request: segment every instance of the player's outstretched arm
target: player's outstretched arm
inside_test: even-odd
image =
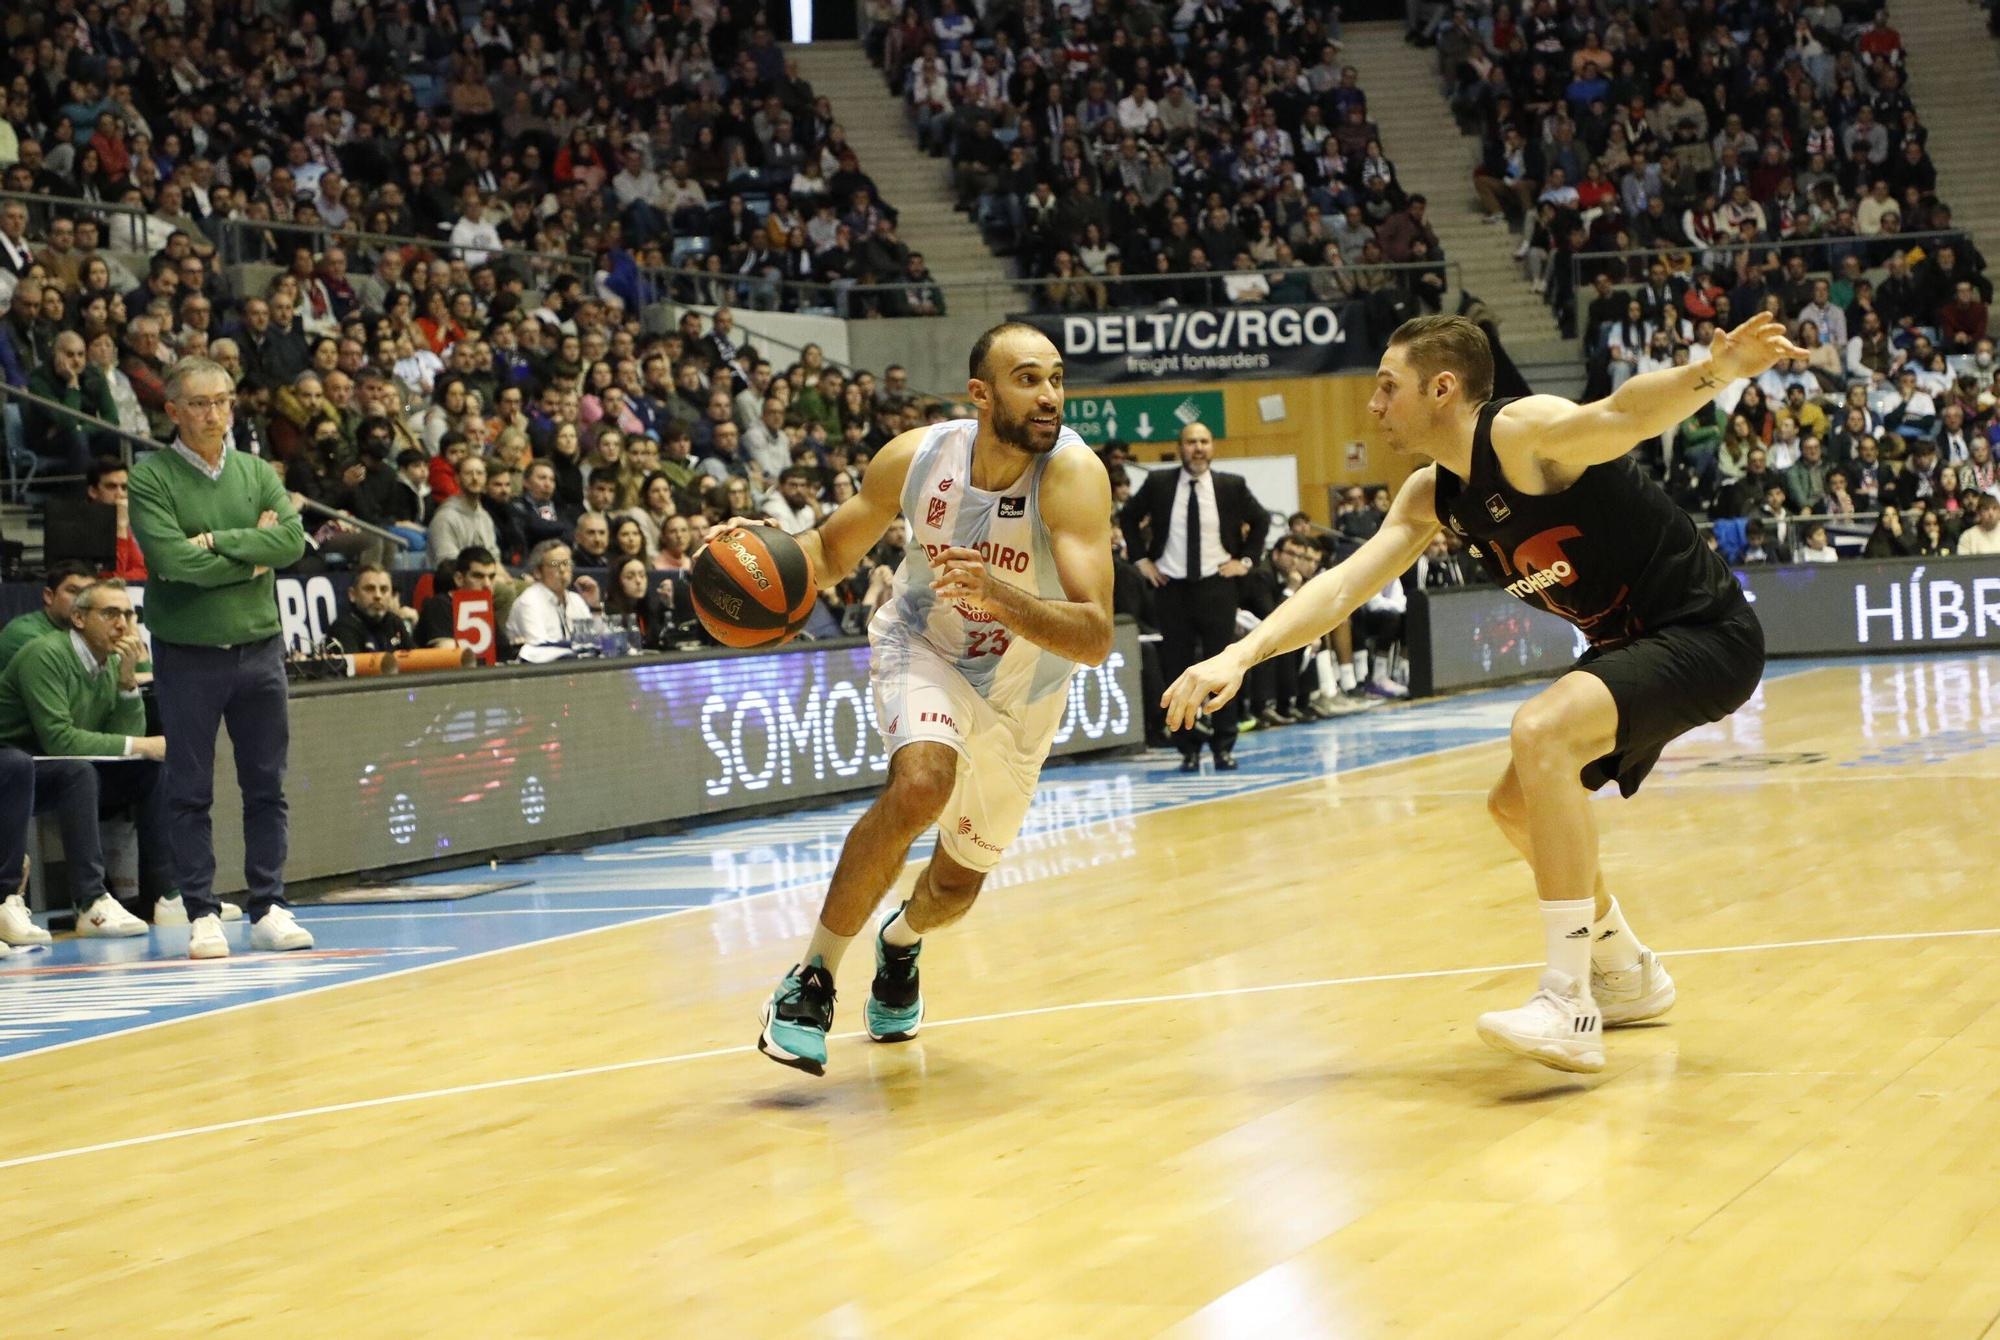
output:
[[[977,551],[950,547],[936,557],[937,576],[932,585],[940,598],[958,600],[984,610],[1011,633],[1065,659],[1088,665],[1099,665],[1109,655],[1113,642],[1111,521],[1112,503],[1108,474],[1093,453],[1070,450],[1051,460],[1037,496],[1064,600],[1046,599],[992,577]]]
[[[1808,356],[1788,339],[1783,323],[1767,313],[1758,313],[1731,331],[1716,334],[1708,361],[1633,376],[1609,397],[1582,405],[1551,395],[1528,396],[1509,405],[1494,419],[1493,444],[1505,460],[1521,460],[1528,456],[1576,470],[1620,458],[1642,442],[1660,435],[1711,401],[1733,380],[1760,375],[1782,359]]]
[[[902,491],[913,457],[927,430],[917,428],[892,439],[870,461],[859,491],[824,519],[818,527],[795,537],[811,563],[818,587],[828,591],[852,573],[900,512]]]
[[[1380,529],[1348,558],[1309,581],[1249,634],[1217,655],[1188,669],[1169,687],[1163,699],[1169,731],[1191,727],[1199,714],[1217,709],[1234,697],[1249,669],[1269,657],[1302,648],[1333,629],[1417,561],[1439,528],[1435,513],[1436,483],[1435,467],[1425,466],[1406,479]]]

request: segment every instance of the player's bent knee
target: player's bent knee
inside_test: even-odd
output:
[[[1522,798],[1510,772],[1492,787],[1487,796],[1487,808],[1492,819],[1503,828],[1511,826],[1523,817]]]
[[[933,822],[949,800],[956,780],[957,755],[945,749],[941,755],[911,759],[907,764],[899,762],[882,797],[882,802],[920,828]]]
[[[1515,713],[1510,730],[1510,743],[1516,772],[1539,771],[1567,766],[1579,755],[1580,749],[1567,712],[1538,700],[1527,703]]]

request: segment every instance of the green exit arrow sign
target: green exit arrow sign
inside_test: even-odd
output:
[[[1134,444],[1175,442],[1184,424],[1200,420],[1219,439],[1227,436],[1223,394],[1218,391],[1199,391],[1182,394],[1112,394],[1093,392],[1070,393],[1066,401],[1063,421],[1086,442],[1097,446],[1113,438]]]

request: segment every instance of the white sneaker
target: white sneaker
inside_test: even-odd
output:
[[[178,894],[156,900],[152,925],[159,927],[189,925],[189,920],[183,898]],[[220,904],[220,920],[226,923],[243,920],[243,912],[240,906],[223,900]]]
[[[126,910],[109,892],[102,894],[77,916],[76,930],[79,937],[96,938],[120,938],[146,935],[148,929],[146,923]]]
[[[0,942],[9,945],[45,945],[51,943],[52,937],[48,931],[35,923],[22,895],[18,893],[0,901]]]
[[[1522,1056],[1554,1069],[1578,1073],[1596,1073],[1605,1067],[1601,1016],[1585,985],[1564,974],[1548,968],[1542,975],[1538,990],[1526,1005],[1516,1009],[1484,1013],[1477,1019],[1477,1032],[1494,1049]]]
[[[281,905],[274,905],[266,914],[252,925],[250,939],[253,948],[271,951],[285,951],[309,949],[314,945],[313,937],[307,929],[297,923],[289,909]]]
[[[1591,996],[1598,1003],[1606,1028],[1655,1019],[1670,1010],[1676,1001],[1676,986],[1665,968],[1651,949],[1641,949],[1639,963],[1633,968],[1615,971],[1601,970],[1594,965],[1591,974]]]
[[[1385,672],[1370,679],[1367,690],[1371,694],[1388,699],[1403,699],[1409,696],[1408,688],[1394,680]]]
[[[194,919],[191,927],[189,953],[190,959],[216,959],[229,957],[231,950],[218,917],[213,914]]]
[[[0,959],[10,958],[13,952],[11,947],[6,944],[4,940],[0,940]]]

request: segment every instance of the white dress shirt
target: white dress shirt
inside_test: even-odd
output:
[[[1229,556],[1222,539],[1212,471],[1204,471],[1198,478],[1191,477],[1185,469],[1179,472],[1171,508],[1165,548],[1156,565],[1161,574],[1170,579],[1197,578],[1214,575]],[[1187,551],[1186,516],[1189,487],[1199,488],[1202,572],[1190,574],[1185,571],[1185,558]]]
[[[517,597],[505,625],[506,638],[520,649],[520,660],[530,663],[540,663],[572,656],[574,652],[570,644],[572,631],[578,621],[590,616],[590,609],[582,597],[573,591],[566,591],[560,599],[548,587],[538,582]]]

